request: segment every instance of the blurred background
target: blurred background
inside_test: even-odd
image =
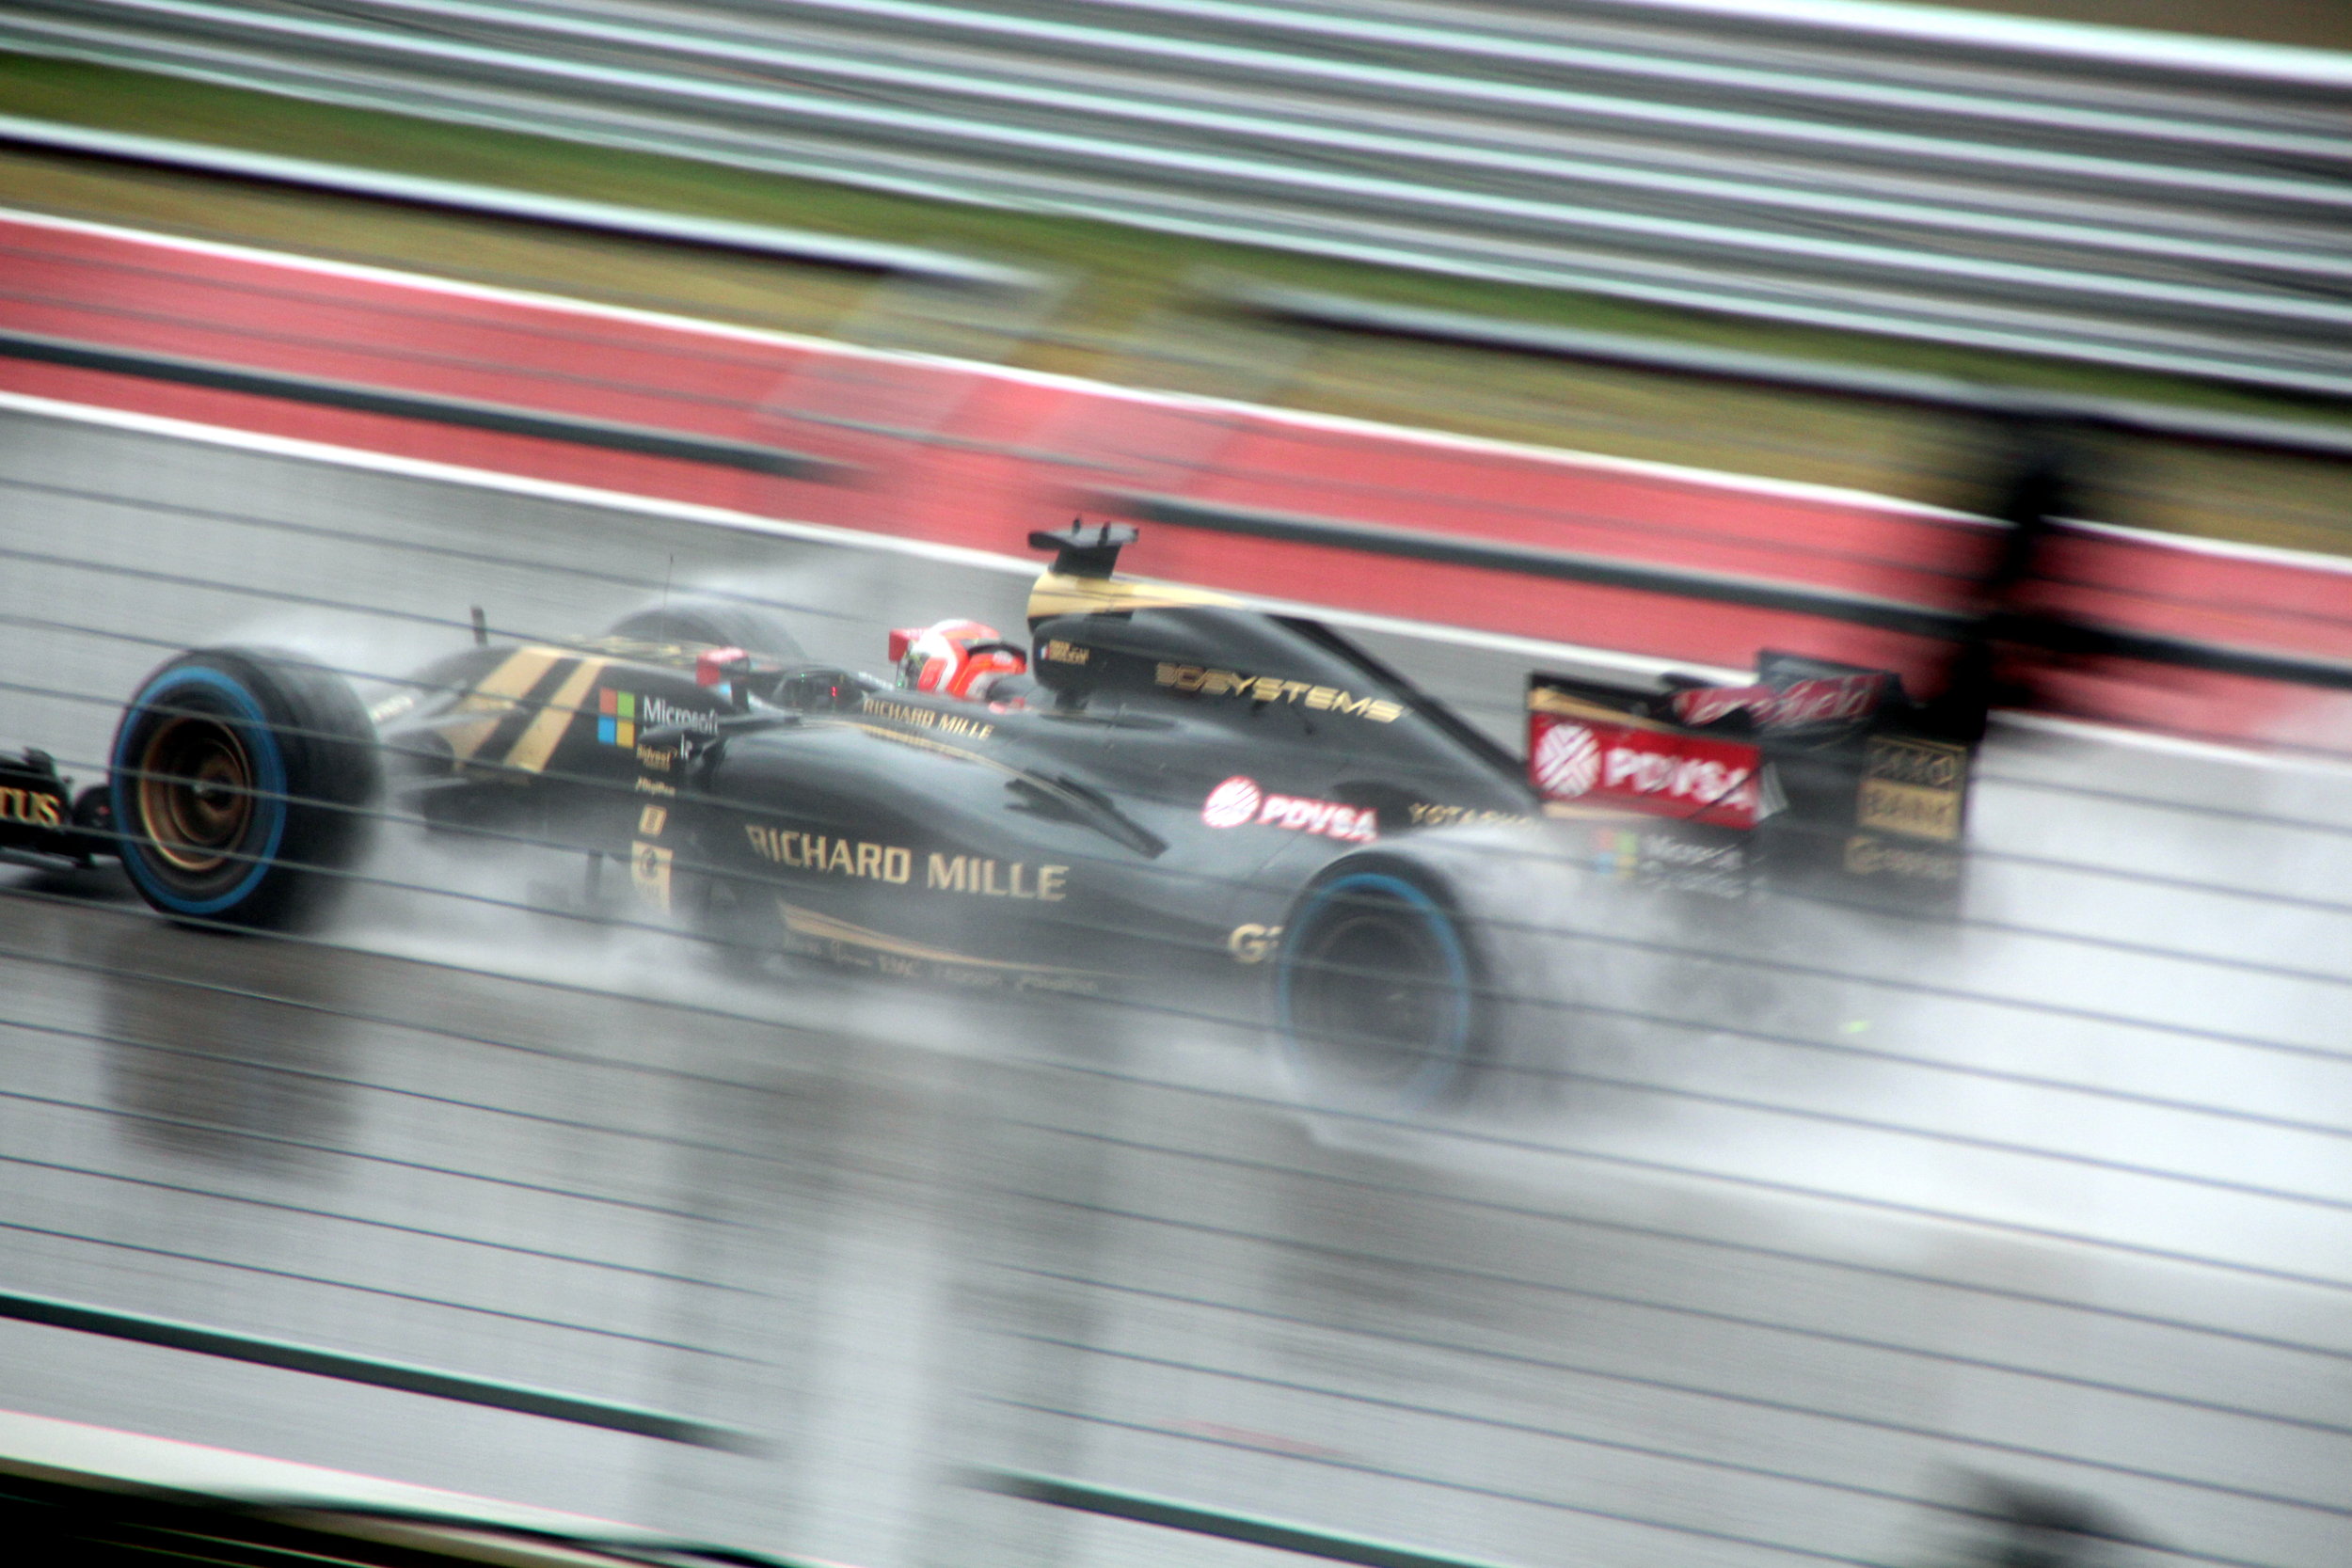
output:
[[[498,863],[405,840],[316,937],[244,940],[163,925],[109,873],[0,867],[1,1405],[870,1568],[973,1563],[2229,1563],[2325,1568],[2352,1560],[2352,13],[2327,0],[2061,0],[1950,8],[1826,0],[1227,1],[11,0],[0,19],[0,746],[40,745],[87,784],[139,674],[184,645],[264,640],[389,678],[466,640],[472,605],[504,636],[580,636],[675,590],[719,591],[783,612],[815,656],[882,669],[884,629],[958,613],[1019,626],[1028,531],[1082,512],[1141,521],[1132,569],[1324,611],[1514,749],[1529,669],[1734,672],[1769,645],[1940,679],[1948,649],[1864,623],[1597,581],[1592,561],[1983,615],[2003,653],[1958,906],[1902,917],[1793,898],[1741,925],[1661,902],[1619,919],[1532,893],[1571,972],[1669,953],[1695,978],[1591,1052],[1564,1039],[1542,1094],[1410,1117],[1304,1106],[1250,1032],[1112,1004],[977,1005],[811,973],[745,980],[669,933],[581,904],[569,863]],[[1520,551],[1482,568],[1298,540],[1300,522]],[[59,1326],[42,1300],[216,1332],[221,1354]],[[337,1376],[257,1363],[288,1343],[342,1358]],[[382,1386],[389,1365],[447,1373],[452,1399]]]

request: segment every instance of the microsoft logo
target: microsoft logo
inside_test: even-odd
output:
[[[604,744],[633,748],[636,740],[637,698],[635,694],[602,688],[598,693],[597,740]]]

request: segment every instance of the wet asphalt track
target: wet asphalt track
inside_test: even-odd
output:
[[[322,943],[213,937],[155,923],[105,874],[62,880],[0,869],[0,1248],[9,1287],[682,1412],[762,1433],[761,1455],[723,1455],[39,1328],[0,1324],[0,1403],[865,1563],[1216,1560],[1249,1553],[966,1492],[963,1466],[1007,1463],[1512,1563],[1924,1561],[1981,1475],[2090,1496],[2134,1536],[2200,1557],[2322,1568],[2352,1558],[2352,1065],[2346,1065],[2352,779],[2038,731],[2010,731],[1988,755],[1966,925],[1929,934],[1799,907],[1718,935],[1649,905],[1560,901],[1565,965],[1603,964],[1630,1020],[1472,1116],[1409,1127],[1299,1113],[1252,1038],[1074,1003],[1040,1016],[961,1001],[723,978],[678,939],[505,905],[569,899],[571,867],[477,864],[396,837],[382,862],[373,886]],[[794,604],[813,652],[878,664],[882,626],[954,611],[1019,620],[1021,577],[7,414],[0,428],[0,740],[41,742],[87,775],[131,683],[177,645],[290,640],[357,668],[394,671],[460,637],[469,604],[521,633],[587,628],[676,584],[733,582]],[[1506,723],[1520,664],[1497,653],[1391,646],[1401,663]],[[1781,959],[1654,965],[1655,942]]]

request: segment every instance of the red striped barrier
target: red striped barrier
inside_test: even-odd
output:
[[[1956,606],[1992,535],[1968,518],[1884,498],[1490,442],[1247,405],[1188,400],[983,366],[880,355],[831,343],[15,214],[0,218],[9,282],[0,296],[0,328],[786,447],[853,466],[850,483],[832,485],[57,366],[0,360],[0,388],[383,452],[1004,552],[1104,492],[1157,494],[1834,589],[1934,606]],[[1937,651],[1920,639],[1791,614],[1159,526],[1127,558],[1136,572],[1385,615],[1736,667],[1768,645],[1925,673]],[[2127,628],[2352,661],[2352,571],[2342,562],[2097,529],[2060,542],[2035,594],[2045,606]],[[2039,695],[2060,712],[2204,736],[2352,750],[2352,702],[2275,684],[2108,662],[2048,671]]]

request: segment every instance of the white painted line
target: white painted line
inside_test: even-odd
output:
[[[2333,575],[2352,575],[2352,558],[2168,532],[2162,533],[2118,525],[2070,518],[2064,520],[2069,528],[2138,544],[2153,543],[2167,548],[2220,559],[2238,560]]]
[[[1583,665],[1654,679],[1672,673],[1699,675],[1715,684],[1744,684],[1755,679],[1755,671],[1604,649],[1565,642],[1334,609],[1327,606],[1235,594],[1235,597],[1270,613],[1304,617],[1361,631],[1412,638],[1516,656],[1534,666]]]
[[[588,1541],[650,1542],[667,1538],[633,1526],[570,1513],[502,1501],[175,1439],[12,1411],[0,1411],[0,1453],[18,1472],[70,1477],[110,1486],[129,1485],[233,1501],[267,1500],[284,1507],[386,1511],[485,1522],[486,1526],[543,1530]]]
[[[983,569],[1035,574],[1037,562],[976,549],[825,525],[767,518],[736,511],[430,461],[0,390],[0,409],[271,455],[580,505],[727,528],[803,542],[910,555]]]
[[[589,316],[746,342],[839,352],[855,356],[888,358],[896,356],[823,340],[678,315],[456,280],[385,268],[152,231],[17,209],[0,208],[0,221],[111,239],[169,250],[451,296]]]

